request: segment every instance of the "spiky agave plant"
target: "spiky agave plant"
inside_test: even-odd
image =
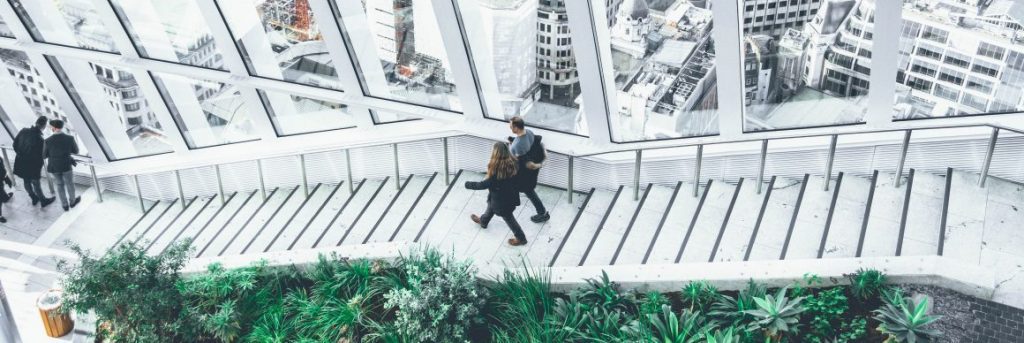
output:
[[[699,312],[694,312],[688,309],[684,310],[678,315],[672,311],[671,306],[663,304],[661,314],[648,314],[648,320],[652,328],[651,333],[653,341],[663,343],[690,343],[697,342],[703,337],[703,333],[711,330],[715,325],[707,321],[703,315]]]
[[[779,342],[787,334],[792,334],[796,333],[800,315],[805,309],[800,305],[804,297],[800,297],[791,299],[786,296],[787,288],[783,287],[774,296],[769,294],[764,297],[755,297],[753,299],[758,308],[751,310],[743,311],[753,316],[755,320],[752,327],[762,330],[772,341]]]
[[[703,311],[707,305],[714,301],[718,294],[717,288],[705,281],[692,281],[682,288],[681,295],[682,298],[685,303],[689,304],[689,309]]]
[[[888,342],[907,342],[911,343],[922,342],[935,342],[942,334],[938,331],[927,327],[942,317],[928,314],[929,302],[929,297],[925,296],[915,304],[913,299],[905,298],[894,302],[887,299],[881,308],[875,310],[875,319],[880,322],[878,330],[888,336]]]
[[[747,288],[739,291],[736,298],[722,294],[718,295],[715,301],[710,307],[709,316],[714,319],[734,326],[745,327],[751,320],[751,316],[744,311],[755,309],[756,305],[753,299],[756,297],[764,297],[767,292],[767,286],[751,279],[748,282]]]
[[[864,300],[878,296],[885,288],[886,277],[884,273],[875,269],[866,269],[860,268],[857,272],[847,276],[850,282],[850,293],[855,297],[861,300]]]
[[[736,331],[743,331],[741,330],[737,330],[734,326],[730,326],[724,329],[717,329],[713,332],[710,330],[705,331],[703,335],[704,343],[738,343],[742,341],[740,335],[738,335]]]

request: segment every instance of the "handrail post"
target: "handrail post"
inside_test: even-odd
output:
[[[634,178],[633,183],[633,195],[634,201],[639,201],[640,176],[640,172],[642,159],[642,150],[636,150],[635,153]]]
[[[765,168],[766,162],[766,157],[768,145],[768,139],[763,139],[762,141],[760,153],[759,170],[757,175],[756,190],[756,194],[761,194]]]
[[[185,195],[183,189],[183,185],[180,173],[180,170],[174,170],[174,175],[176,179],[177,188],[180,201],[183,211],[186,207],[185,203],[186,205]]]
[[[831,136],[825,173],[824,185],[823,190],[828,192],[830,185],[831,177],[833,169],[835,155],[838,137],[838,135],[834,134]]]
[[[306,197],[309,197],[308,180],[308,176],[307,176],[305,156],[304,154],[299,154],[299,161],[301,173],[302,188]]]
[[[398,146],[397,142],[392,144],[392,149],[394,165],[395,187],[397,191],[401,189],[399,161]]]
[[[218,187],[218,194],[221,200],[222,205],[226,204],[226,200],[224,196],[224,189],[220,165],[214,165],[216,175],[216,179]]]
[[[911,135],[912,130],[908,129],[904,131],[904,137],[902,143],[901,151],[894,182],[894,188],[899,188],[901,184],[901,179],[904,167],[905,161],[909,146]]]
[[[265,201],[267,199],[266,184],[265,186],[264,171],[262,165],[262,159],[256,159],[257,167],[257,172],[262,199]]]
[[[17,186],[16,179],[13,175],[13,168],[12,163],[9,159],[7,149],[5,148],[0,148],[0,151],[2,151],[4,165],[5,165],[7,175],[4,176],[10,176],[12,188],[13,187]]]
[[[351,164],[350,151],[349,149],[344,149],[345,155],[347,174],[347,181],[350,194],[354,193],[354,189]]]
[[[445,185],[450,185],[451,181],[450,176],[449,149],[448,137],[442,137],[443,151],[443,171],[444,175]]]
[[[574,187],[574,156],[569,155],[568,158],[568,164],[567,187],[567,195],[568,203],[572,203],[573,199]]]
[[[98,179],[94,165],[90,164],[89,165],[90,172],[93,183],[93,187],[95,188],[97,195],[97,202],[102,203],[103,201],[103,196],[101,186]]]
[[[138,175],[133,175],[133,180],[137,195],[137,196],[141,211],[145,213],[146,209],[144,201],[142,194],[142,190],[138,179]]]
[[[695,161],[694,177],[693,182],[693,197],[698,197],[700,184],[701,170],[703,151],[703,144],[698,144],[697,149]]]
[[[984,162],[982,166],[978,184],[978,188],[984,188],[987,180],[988,174],[993,157],[998,137],[999,132],[999,128],[993,128],[990,138]]]

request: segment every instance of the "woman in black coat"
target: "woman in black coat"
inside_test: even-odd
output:
[[[481,228],[486,228],[493,216],[497,215],[503,219],[516,237],[507,241],[512,246],[526,245],[527,240],[520,226],[514,216],[514,209],[520,205],[519,196],[519,180],[516,176],[517,170],[517,160],[512,155],[507,145],[499,142],[494,144],[485,179],[479,182],[466,181],[465,188],[475,190],[488,190],[487,209],[481,216],[471,215],[471,220],[481,226]]]

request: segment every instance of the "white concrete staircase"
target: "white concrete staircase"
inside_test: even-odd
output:
[[[464,181],[482,179],[482,174],[464,171],[451,175],[451,184],[446,186],[443,175],[409,175],[399,179],[359,180],[351,188],[344,183],[310,185],[308,197],[300,185],[269,190],[265,199],[259,191],[227,194],[225,199],[202,197],[154,203],[120,238],[146,243],[151,253],[159,253],[173,241],[192,239],[196,258],[396,241],[416,242],[440,247],[482,263],[508,263],[523,258],[537,266],[583,266],[694,263],[862,257],[953,255],[977,261],[980,247],[974,227],[959,228],[984,218],[970,207],[983,199],[970,199],[977,175],[955,172],[952,177],[910,171],[900,178],[900,187],[894,187],[895,174],[879,173],[867,176],[835,175],[826,191],[823,177],[807,175],[801,178],[770,177],[758,193],[755,179],[709,180],[699,185],[697,197],[692,196],[693,183],[679,182],[674,185],[647,184],[641,187],[639,200],[632,199],[633,187],[623,186],[613,190],[595,189],[578,193],[570,204],[565,190],[540,185],[538,192],[553,216],[548,223],[532,223],[528,218],[536,212],[524,197],[516,215],[530,242],[526,247],[511,247],[504,243],[511,235],[499,218],[486,229],[480,229],[467,218],[483,211],[487,192],[464,189]]]

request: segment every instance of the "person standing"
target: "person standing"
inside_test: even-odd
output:
[[[73,167],[76,163],[71,154],[77,154],[79,151],[75,138],[63,132],[64,126],[64,122],[58,119],[54,119],[49,122],[54,134],[45,140],[43,155],[49,161],[47,169],[57,186],[58,195],[65,211],[76,206],[80,201],[80,197],[75,196],[75,190],[73,180]]]
[[[45,128],[48,121],[44,115],[37,118],[34,126],[23,128],[15,137],[13,146],[16,153],[13,170],[13,173],[19,177],[24,181],[26,191],[31,199],[33,206],[41,203],[41,207],[46,207],[56,200],[52,197],[46,198],[40,184],[42,169],[44,160],[43,153],[44,141],[42,132]]]
[[[508,240],[508,244],[515,246],[527,245],[527,240],[514,215],[515,208],[520,205],[518,190],[517,165],[516,159],[512,156],[507,145],[497,141],[493,147],[485,179],[479,182],[467,181],[465,187],[472,190],[488,190],[487,207],[482,216],[471,214],[471,220],[486,229],[493,216],[497,215],[503,219],[516,237]]]
[[[536,211],[536,215],[531,216],[531,221],[535,223],[545,222],[550,219],[550,215],[536,192],[537,181],[542,164],[546,158],[546,153],[541,142],[541,137],[536,135],[530,130],[525,128],[525,122],[521,117],[515,116],[510,119],[510,127],[515,137],[509,138],[511,144],[510,148],[511,152],[519,161],[520,185],[520,191],[530,200]]]

